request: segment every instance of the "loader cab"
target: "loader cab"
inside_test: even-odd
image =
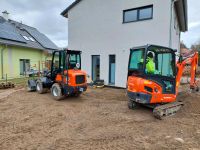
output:
[[[60,51],[54,51],[53,54],[51,69],[51,76],[52,80],[56,80],[55,79],[58,73],[59,74],[64,75],[67,71],[72,69],[81,70],[81,51],[64,50]]]
[[[128,77],[133,76],[148,80],[148,81],[152,81],[162,87],[162,93],[165,94],[175,94],[176,80],[176,60],[175,53],[176,51],[172,49],[160,46],[152,45],[149,45],[145,46],[136,48],[132,48],[130,51],[129,65],[128,68]],[[146,87],[146,90],[149,92],[153,91],[154,89],[150,87]]]

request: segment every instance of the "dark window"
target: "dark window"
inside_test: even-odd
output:
[[[109,55],[109,83],[111,84],[115,84],[115,77],[116,63],[116,59],[115,55]]]
[[[59,73],[61,73],[63,70],[63,61],[62,63],[63,59],[62,61],[63,55],[63,53],[56,51],[54,54],[52,64],[52,71]]]
[[[100,80],[100,55],[92,55],[92,79],[93,81]]]
[[[124,13],[124,22],[138,21],[137,20],[137,10],[131,10]]]
[[[69,67],[68,65],[69,69],[74,69],[78,63],[80,66],[81,64],[80,54],[69,54]],[[82,68],[77,68],[80,69]]]
[[[174,79],[175,75],[175,64],[173,63],[175,58],[174,57],[173,53],[166,48],[159,47],[153,46],[152,46],[148,48],[148,51],[146,59],[146,67],[145,71],[147,74],[160,75],[160,76],[173,77]],[[151,64],[149,64],[149,65],[154,67],[152,67],[153,71],[150,73],[148,72],[148,62],[150,62],[151,60]],[[152,58],[151,59],[148,55],[151,53],[153,54]]]
[[[151,19],[152,17],[153,7],[152,6],[147,8],[141,9],[139,11],[139,18],[140,20],[145,19]]]
[[[133,51],[132,50],[129,64],[129,70],[142,70],[143,69],[144,61],[144,49],[138,49]]]
[[[30,60],[28,59],[20,59],[20,75],[26,75],[29,70],[30,72]]]
[[[125,23],[139,21],[151,19],[153,18],[153,5],[149,5],[151,6],[148,6],[137,8],[126,10],[123,11],[123,22]]]

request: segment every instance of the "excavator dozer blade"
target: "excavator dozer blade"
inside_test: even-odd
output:
[[[182,103],[184,102],[174,102],[172,103],[166,104],[158,106],[154,108],[153,113],[154,117],[161,120],[165,117],[175,115],[181,108],[184,104]]]

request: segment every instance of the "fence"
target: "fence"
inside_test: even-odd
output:
[[[50,70],[51,66],[51,61],[47,60],[48,61],[34,61],[26,59],[20,59],[19,63],[15,63],[13,64],[9,62],[4,64],[3,67],[3,74],[0,73],[0,76],[1,74],[0,80],[4,80],[3,81],[7,79],[22,78],[27,77],[40,76],[46,72],[48,72]]]

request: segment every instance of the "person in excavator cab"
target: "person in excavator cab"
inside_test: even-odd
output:
[[[146,70],[147,73],[150,74],[155,74],[156,71],[155,68],[154,56],[152,52],[149,52],[147,56]]]

